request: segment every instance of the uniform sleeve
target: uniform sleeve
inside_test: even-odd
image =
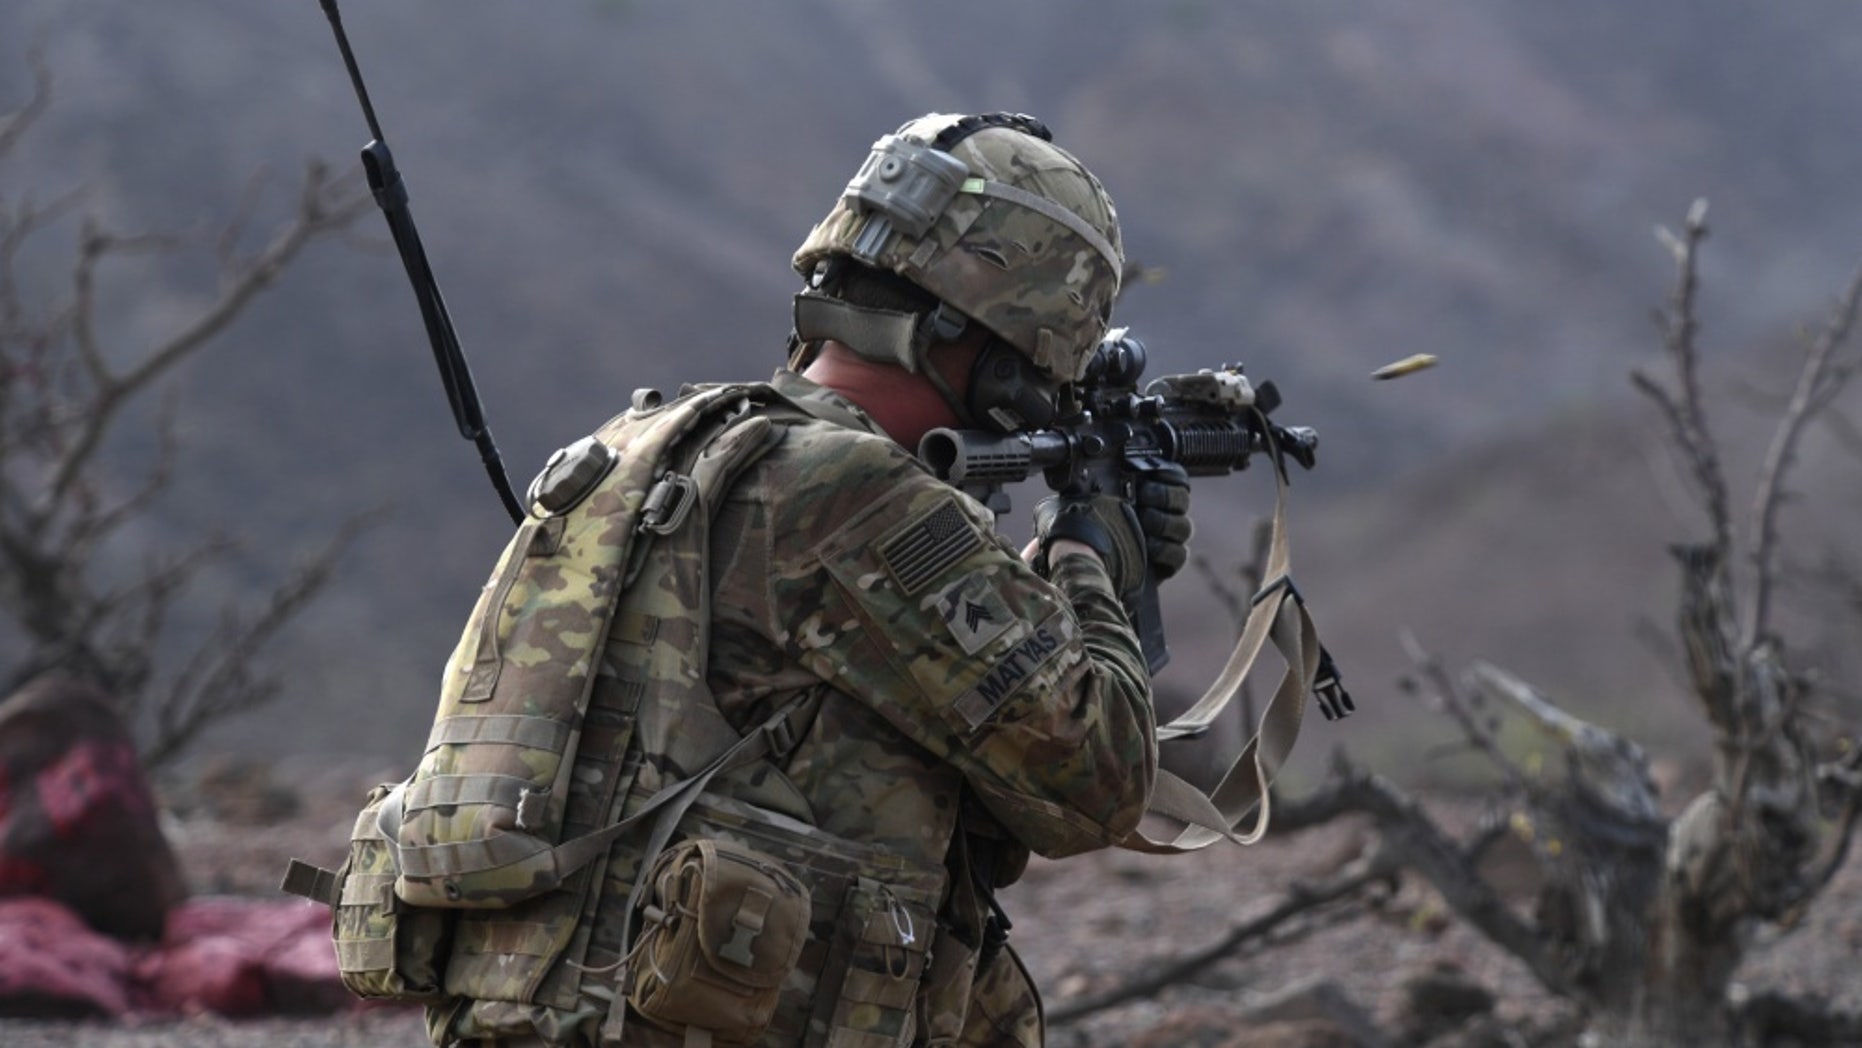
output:
[[[1049,583],[994,533],[989,511],[937,479],[885,440],[866,440],[841,451],[832,470],[793,478],[774,499],[776,534],[795,538],[795,555],[773,558],[770,604],[783,619],[779,638],[796,660],[836,688],[869,704],[902,734],[959,770],[992,814],[1033,851],[1053,858],[1108,845],[1136,827],[1148,798],[1156,762],[1155,727],[1148,674],[1135,636],[1096,558],[1060,557]]]

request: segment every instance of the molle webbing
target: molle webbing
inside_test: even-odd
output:
[[[623,415],[571,450],[596,461],[577,475],[598,477],[552,515],[528,518],[508,545],[449,663],[429,747],[407,788],[399,836],[402,875],[396,890],[403,900],[418,905],[497,909],[550,890],[608,847],[612,830],[568,837],[564,824],[575,758],[615,606],[659,535],[681,526],[696,500],[700,484],[672,466],[683,447],[702,447],[745,411],[762,386],[709,387],[653,410]]]

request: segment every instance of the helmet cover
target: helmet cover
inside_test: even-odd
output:
[[[822,261],[845,255],[906,278],[995,333],[1056,381],[1080,379],[1109,323],[1124,266],[1116,210],[1102,185],[1075,157],[1020,124],[986,123],[945,149],[936,148],[938,136],[966,118],[934,113],[910,122],[878,142],[829,214],[815,227],[793,257],[796,270],[808,278]]]

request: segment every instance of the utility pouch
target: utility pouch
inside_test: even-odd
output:
[[[940,924],[933,939],[919,997],[917,1020],[918,1034],[927,1045],[951,1045],[959,1043],[976,981],[979,958],[977,951],[958,940],[949,927]]]
[[[805,885],[806,926],[798,930],[807,940],[793,969],[778,985],[775,1015],[758,1043],[793,1045],[803,1048],[875,1048],[910,1044],[923,1029],[915,1017],[939,904],[945,894],[948,875],[942,864],[920,864],[882,846],[844,839],[788,816],[712,792],[704,792],[690,806],[679,825],[686,837],[673,851],[699,841],[769,859]],[[654,961],[646,954],[635,954],[624,990],[649,974]],[[653,795],[636,785],[628,808],[635,811]],[[638,1018],[648,1008],[636,1001],[622,1013]],[[661,875],[641,882],[643,895],[649,897]]]
[[[393,893],[399,870],[395,848],[378,823],[383,806],[400,804],[400,784],[383,784],[372,788],[353,828],[347,860],[333,873],[293,860],[282,887],[285,891],[322,901],[332,907],[332,936],[342,984],[358,997],[424,1003],[441,997],[441,976],[450,945],[454,915],[451,911],[408,906]]]
[[[848,889],[835,928],[835,936],[822,980],[824,991],[817,1001],[827,1006],[824,1040],[809,1042],[827,1048],[890,1048],[912,1044],[917,1031],[916,997],[925,973],[928,946],[935,930],[935,901],[915,899],[903,889],[866,877],[858,877]],[[838,981],[838,992],[828,991]]]
[[[808,936],[811,909],[808,889],[778,860],[727,840],[688,840],[663,854],[649,873],[651,891],[644,910],[644,922],[629,975],[628,1000],[636,1012],[650,1022],[676,1031],[691,1028],[710,1031],[712,1044],[746,1046],[760,1039],[774,1016],[784,980],[794,970]]]

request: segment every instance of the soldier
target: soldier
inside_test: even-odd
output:
[[[807,286],[797,297],[790,365],[770,382],[773,438],[711,507],[708,688],[723,719],[740,732],[782,716],[785,740],[753,764],[712,780],[673,839],[743,841],[786,862],[715,915],[706,899],[716,855],[669,867],[626,837],[605,861],[608,885],[577,941],[584,988],[622,977],[619,991],[580,990],[584,1007],[566,1009],[457,996],[430,1010],[437,1044],[1041,1045],[1040,1000],[1012,949],[995,892],[1018,878],[1030,852],[1057,858],[1112,845],[1138,825],[1157,763],[1150,679],[1120,596],[1182,567],[1189,530],[1187,477],[1170,469],[1145,477],[1131,503],[1108,496],[1046,499],[1036,511],[1036,539],[1022,552],[995,534],[990,511],[932,475],[913,454],[927,429],[956,426],[1008,432],[1052,422],[1061,385],[1079,379],[1107,327],[1124,266],[1115,211],[1099,181],[1028,116],[923,116],[885,137],[793,259]],[[695,964],[777,935],[781,899],[794,882],[806,896],[805,930],[755,1006],[753,975],[741,987],[689,986],[667,944],[680,923],[718,931]],[[455,936],[453,950],[478,949],[489,964],[522,965],[521,951]],[[653,730],[635,737],[652,765]],[[661,1009],[654,1000],[686,995],[689,1003]]]

